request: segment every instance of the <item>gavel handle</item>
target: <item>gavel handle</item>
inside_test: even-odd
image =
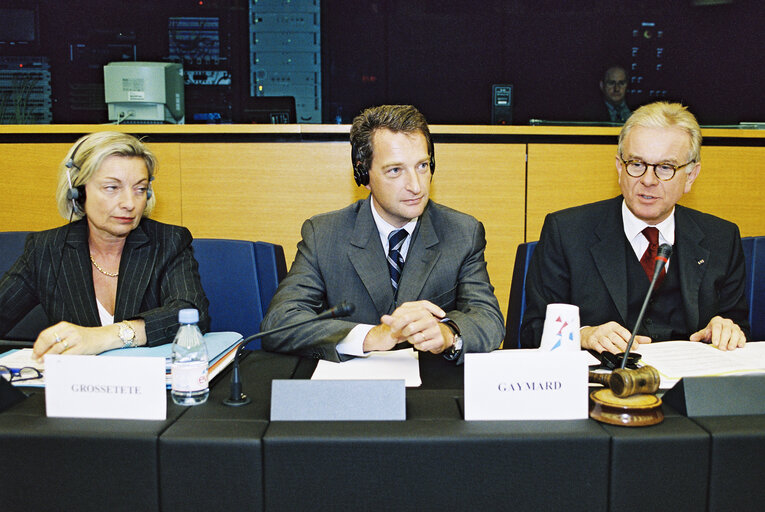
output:
[[[611,373],[600,373],[589,371],[589,383],[595,383],[603,385],[605,387],[610,387],[610,383]]]
[[[655,393],[659,388],[660,380],[660,376],[655,368],[651,366],[644,366],[636,370],[626,369],[616,369],[610,374],[589,372],[589,382],[598,383],[610,388],[616,397],[623,398],[642,393],[649,394]]]

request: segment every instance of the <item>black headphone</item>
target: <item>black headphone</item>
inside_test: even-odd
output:
[[[79,172],[82,169],[76,164],[74,159],[78,150],[87,139],[86,137],[76,146],[69,159],[65,164],[69,188],[66,195],[67,199],[72,201],[73,209],[74,213],[80,215],[84,214],[85,192],[85,187],[83,186],[73,187],[73,181],[71,174],[73,169]]]
[[[351,156],[353,168],[353,175],[357,186],[366,186],[369,182],[369,169],[366,163],[369,155],[364,155],[361,147],[352,141],[352,154]],[[434,173],[435,167],[434,146],[433,148],[432,136],[426,140],[428,140],[428,148],[430,156],[430,165],[431,177]]]
[[[81,171],[80,166],[76,164],[75,157],[81,146],[87,141],[89,137],[85,137],[74,149],[69,159],[65,164],[69,188],[66,195],[67,199],[72,201],[73,209],[74,213],[80,215],[84,215],[85,195],[86,193],[84,184],[77,187],[72,186],[75,179],[72,177],[73,169],[77,172]],[[149,176],[149,186],[147,187],[146,196],[147,202],[152,196],[153,192],[150,184],[154,180],[154,176]]]

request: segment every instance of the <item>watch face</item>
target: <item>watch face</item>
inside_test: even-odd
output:
[[[124,324],[120,325],[119,335],[123,342],[128,342],[133,340],[135,336],[135,333],[133,329]]]

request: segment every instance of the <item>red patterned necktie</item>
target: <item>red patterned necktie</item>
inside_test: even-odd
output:
[[[650,281],[653,277],[655,266],[655,259],[657,255],[659,240],[659,232],[657,228],[653,227],[646,227],[642,232],[650,244],[639,261]],[[665,276],[665,268],[662,269],[657,280],[657,286],[661,284]]]

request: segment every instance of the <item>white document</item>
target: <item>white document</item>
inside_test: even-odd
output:
[[[519,349],[515,350],[498,350],[490,353],[476,354],[470,353],[465,355],[464,369],[465,375],[465,420],[551,420],[584,419],[588,417],[588,368],[589,354],[585,351],[572,352],[564,351],[549,352],[538,349]]]
[[[419,372],[418,356],[415,350],[411,349],[382,352],[373,352],[368,357],[356,358],[340,363],[324,360],[320,360],[312,376],[312,380],[405,380],[406,387],[418,387],[422,384]]]
[[[732,351],[722,351],[709,344],[686,341],[668,341],[640,345],[636,350],[642,355],[641,364],[655,367],[661,376],[660,388],[665,389],[672,388],[682,377],[705,376],[717,376],[765,372],[765,342],[749,342],[742,348],[738,348]]]
[[[46,355],[45,360],[45,391],[47,416],[56,417],[165,420],[166,416],[165,359],[160,357],[122,357],[67,355]]]

